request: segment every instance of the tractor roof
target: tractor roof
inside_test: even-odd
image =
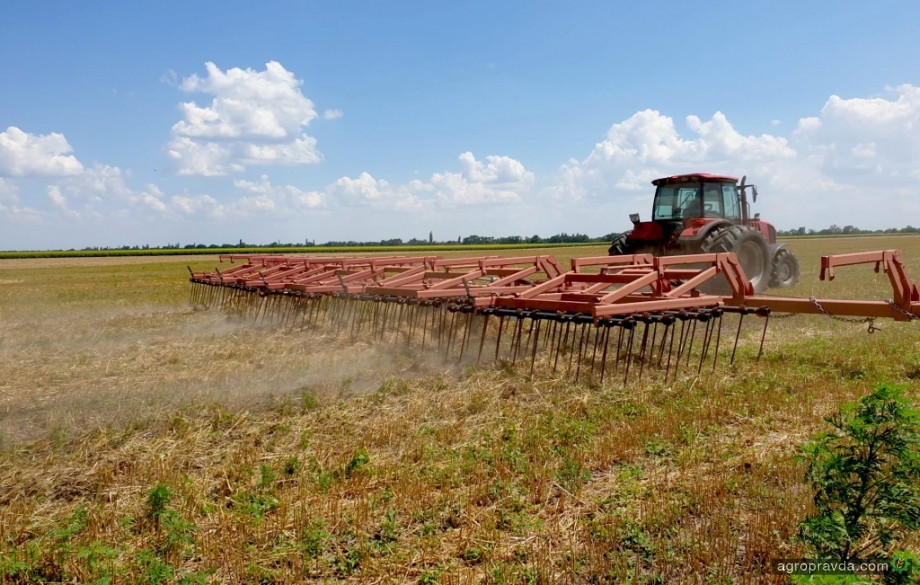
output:
[[[654,185],[683,183],[690,182],[698,182],[703,181],[729,183],[737,183],[738,179],[730,176],[716,175],[705,173],[691,173],[693,174],[678,175],[656,179],[651,183]]]

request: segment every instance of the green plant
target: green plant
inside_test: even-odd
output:
[[[355,471],[366,464],[370,461],[367,451],[362,448],[357,451],[353,457],[345,467],[345,477],[350,478]]]
[[[805,478],[813,488],[816,513],[800,523],[797,537],[821,557],[847,560],[871,550],[886,549],[903,533],[920,528],[920,411],[912,408],[901,387],[882,382],[874,387],[874,391],[857,402],[843,404],[835,415],[824,419],[833,427],[832,431],[816,435],[802,449],[808,462]]]
[[[148,492],[147,505],[147,516],[159,523],[160,518],[167,509],[172,500],[172,496],[170,488],[166,485],[158,483]]]
[[[291,456],[284,462],[283,469],[284,473],[289,476],[292,476],[299,472],[302,468],[302,465],[296,456]]]
[[[162,585],[171,581],[174,576],[174,571],[172,567],[157,556],[150,549],[142,549],[137,553],[136,560],[137,565],[141,572],[141,582],[150,585]]]

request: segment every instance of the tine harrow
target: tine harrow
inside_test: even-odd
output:
[[[611,378],[627,384],[631,376],[658,375],[666,382],[684,374],[698,375],[718,365],[720,351],[735,361],[746,315],[762,318],[757,359],[762,355],[771,313],[822,314],[838,318],[858,317],[871,319],[920,320],[920,294],[905,272],[900,251],[885,251],[822,257],[821,280],[833,280],[836,267],[874,263],[876,272],[883,270],[892,284],[892,298],[882,301],[774,297],[755,295],[734,253],[655,257],[648,254],[574,258],[568,271],[551,255],[446,259],[437,256],[339,257],[319,256],[241,255],[222,256],[220,261],[241,262],[222,271],[191,273],[191,304],[200,309],[216,308],[254,322],[434,352],[443,359],[480,362],[484,359],[530,362],[529,372],[541,369],[578,380],[585,377],[601,383]],[[723,349],[723,316],[738,314],[734,340]],[[718,275],[726,280],[731,293],[718,295],[701,292]]]

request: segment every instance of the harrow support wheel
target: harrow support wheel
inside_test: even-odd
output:
[[[773,258],[771,275],[769,285],[772,288],[792,288],[797,284],[800,274],[800,269],[798,260],[792,251],[785,248],[780,248],[775,254]]]
[[[768,246],[766,240],[760,232],[753,228],[741,225],[734,225],[719,229],[715,229],[700,243],[700,253],[734,252],[746,276],[750,281],[754,289],[755,294],[760,294],[768,288],[772,270],[772,265]],[[731,294],[731,290],[724,278],[720,277],[711,281],[699,290],[711,294]]]

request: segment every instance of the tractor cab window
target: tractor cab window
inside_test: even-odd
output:
[[[702,213],[696,216],[709,217],[722,217],[722,197],[721,186],[718,184],[704,184],[703,190],[702,207]]]
[[[699,194],[700,188],[699,184],[687,184],[683,185],[660,185],[657,190],[654,205],[653,220],[660,221],[684,220],[691,212],[690,217],[698,217],[700,208]]]
[[[741,217],[741,213],[738,200],[734,184],[727,184],[723,183],[721,186],[722,192],[722,199],[724,207],[724,218],[732,220],[740,221]]]

